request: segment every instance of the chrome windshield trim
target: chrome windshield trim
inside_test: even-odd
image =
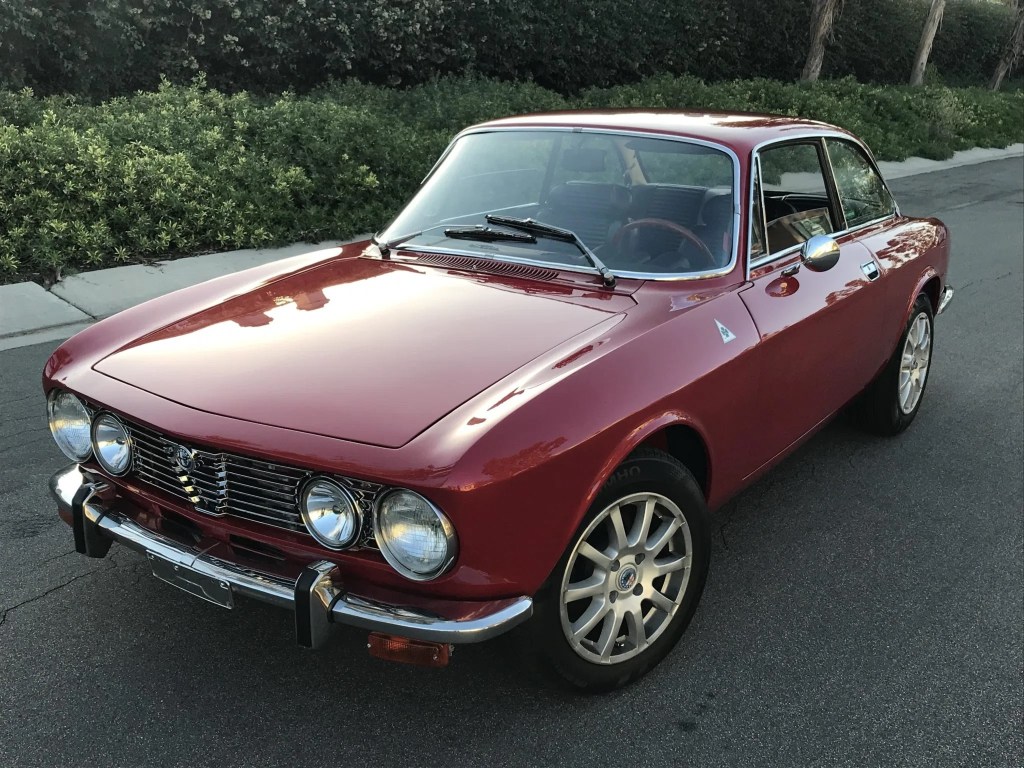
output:
[[[760,167],[760,152],[767,147],[794,142],[813,140],[821,142],[827,159],[832,163],[824,139],[831,138],[847,141],[862,149],[873,169],[882,181],[892,201],[894,210],[884,216],[829,234],[834,239],[853,233],[870,226],[902,215],[898,205],[877,165],[873,155],[868,147],[858,139],[850,134],[832,130],[824,129],[820,131],[795,134],[767,140],[755,145],[751,152],[751,160],[749,177],[750,199],[750,210],[753,211],[753,194],[755,174]],[[746,248],[746,263],[745,278],[749,283],[751,271],[791,255],[800,249],[801,245],[792,246],[780,252],[765,255],[752,261],[749,257],[753,241],[752,228],[748,225]]]
[[[655,130],[610,129],[578,126],[488,126],[484,125],[467,128],[455,136],[422,182],[420,187],[433,175],[459,139],[469,135],[500,132],[558,132],[598,134],[616,136],[631,136],[662,139],[697,145],[721,151],[731,159],[733,171],[733,216],[732,251],[729,263],[725,267],[698,272],[655,273],[619,270],[609,267],[613,275],[619,278],[658,281],[690,281],[722,276],[731,273],[735,268],[739,258],[740,244],[741,193],[740,188],[741,175],[739,157],[730,147],[716,142]],[[558,263],[546,262],[508,257],[500,257],[505,260],[521,263],[598,275],[596,270]],[[435,250],[417,246],[414,250],[461,255],[470,255],[476,258],[499,258],[490,254],[468,253],[453,249]]]

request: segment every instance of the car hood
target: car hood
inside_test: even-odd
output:
[[[276,280],[149,333],[108,355],[93,366],[97,372],[189,407],[242,420],[386,447],[400,447],[477,393],[557,345],[635,303],[627,295],[440,269],[365,258],[333,259]]]

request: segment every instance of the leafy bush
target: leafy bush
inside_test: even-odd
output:
[[[531,80],[560,94],[636,81],[656,73],[687,74],[711,81],[754,77],[796,80],[806,54],[811,0],[633,0],[345,0],[92,0],[4,0],[0,23],[0,88],[30,87],[41,94],[72,93],[97,100],[157,86],[161,75],[176,83],[188,83],[199,72],[207,73],[209,84],[221,90],[272,93],[287,89],[307,91],[330,81],[355,76],[363,81],[392,86],[426,83],[440,76],[470,72],[506,80]],[[862,82],[901,83],[907,80],[929,0],[852,0],[846,3],[825,58],[825,74],[830,77],[854,76]],[[1012,12],[1006,5],[965,0],[949,0],[933,51],[934,75],[949,84],[984,84],[989,79],[1012,24]]]
[[[48,280],[62,269],[94,268],[151,258],[297,241],[341,238],[380,227],[416,187],[453,134],[466,125],[507,114],[571,108],[654,107],[765,111],[820,119],[846,126],[869,142],[880,159],[901,159],[909,154],[940,158],[968,146],[1001,146],[1024,139],[1024,92],[997,94],[978,89],[878,87],[845,79],[804,87],[763,79],[707,84],[695,78],[659,76],[632,85],[588,90],[571,99],[533,84],[507,84],[485,79],[448,79],[401,91],[351,82],[331,85],[306,96],[253,97],[245,93],[229,95],[207,87],[201,79],[187,88],[164,83],[156,90],[91,106],[67,97],[36,98],[29,92],[0,92],[0,282],[36,275]]]

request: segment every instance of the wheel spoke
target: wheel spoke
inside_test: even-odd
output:
[[[639,514],[637,516],[629,536],[629,546],[635,546],[647,538],[654,515],[656,505],[656,501],[652,498],[648,498],[644,502]]]
[[[564,601],[568,603],[601,594],[605,589],[606,575],[601,572],[596,572],[588,578],[581,581],[569,584],[566,588],[564,596]]]
[[[656,608],[666,613],[670,613],[675,607],[675,602],[658,590],[653,590],[649,599]]]
[[[918,349],[925,353],[928,350],[930,341],[930,330],[926,321],[922,321],[923,327],[918,345]]]
[[[627,633],[630,641],[636,650],[643,650],[647,645],[647,636],[642,614],[641,610],[638,606],[626,614]]]
[[[653,564],[653,570],[655,577],[660,576],[690,567],[690,556],[682,556],[668,557],[655,560]]]
[[[622,517],[621,507],[617,506],[609,512],[608,518],[611,522],[614,540],[614,546],[617,553],[625,549],[628,543]]]
[[[596,644],[596,651],[604,661],[610,658],[616,640],[620,631],[623,616],[614,610],[610,610],[606,617]]]
[[[594,600],[584,613],[571,625],[574,638],[578,642],[597,626],[609,611],[609,607],[603,599],[598,600]]]
[[[673,517],[670,522],[665,523],[645,545],[646,552],[650,555],[656,555],[665,547],[672,537],[682,526],[682,521],[678,518]]]
[[[918,343],[919,323],[915,322],[911,327],[910,331],[908,335],[908,340],[913,348],[918,348]]]
[[[610,568],[611,558],[603,552],[599,551],[588,542],[583,542],[579,547],[578,551],[579,555],[589,560],[602,570],[606,571]]]

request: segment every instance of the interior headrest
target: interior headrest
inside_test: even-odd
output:
[[[548,196],[548,205],[555,208],[581,208],[594,209],[598,208],[625,209],[630,203],[630,190],[623,185],[607,183],[575,182],[568,182],[553,187]]]
[[[575,149],[564,149],[561,154],[559,162],[562,168],[576,172],[594,173],[603,172],[606,168],[606,150],[594,148],[577,148]]]
[[[703,223],[707,226],[724,226],[731,219],[733,211],[732,197],[729,193],[710,198],[706,201],[701,212]]]

